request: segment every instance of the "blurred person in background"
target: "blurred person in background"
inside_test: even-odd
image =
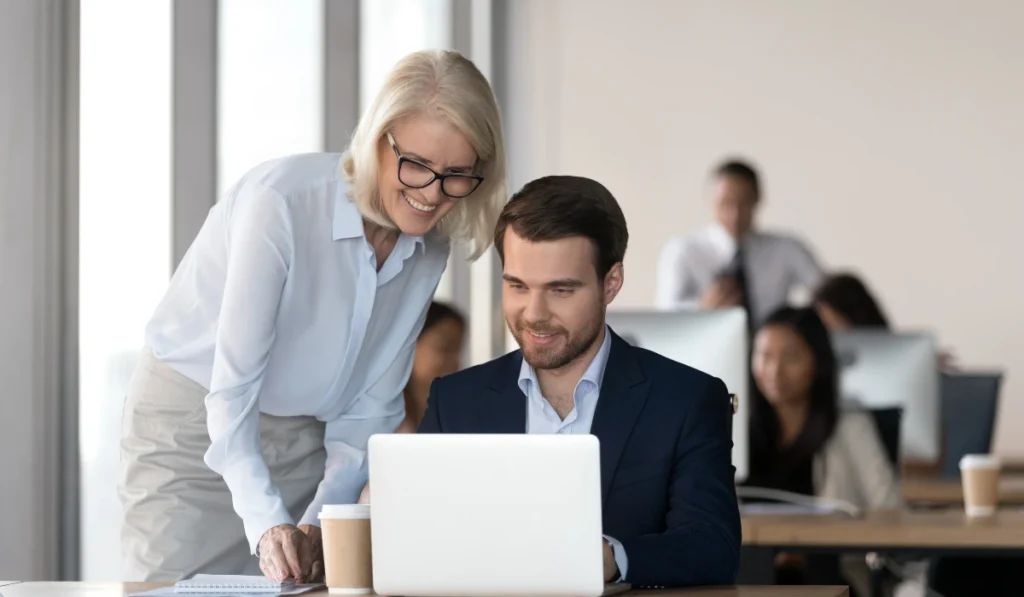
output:
[[[404,391],[405,409],[405,418],[399,428],[399,432],[414,433],[418,427],[426,410],[430,386],[434,379],[457,372],[460,368],[465,334],[465,322],[463,316],[449,305],[434,300],[428,309],[424,325],[417,340],[412,372]]]
[[[860,278],[853,274],[844,272],[828,276],[814,292],[812,302],[822,320],[830,332],[839,332],[857,329],[873,329],[887,331],[892,329],[888,319],[874,295]],[[955,358],[949,349],[939,352],[939,366],[946,371],[956,369]]]
[[[355,503],[367,480],[366,445],[371,434],[394,431],[406,416],[403,395],[414,364],[414,350],[433,295],[447,263],[451,242],[470,242],[476,258],[490,246],[494,224],[507,198],[504,142],[498,106],[490,85],[473,63],[454,51],[425,51],[408,55],[393,68],[379,94],[360,120],[346,154],[301,154],[260,164],[244,176],[210,212],[147,327],[145,348],[126,397],[122,430],[119,494],[124,510],[122,542],[124,576],[127,580],[173,581],[199,573],[250,574],[260,571],[272,579],[318,580],[324,569],[318,514],[323,504]]]
[[[756,388],[750,423],[750,472],[744,485],[844,501],[860,509],[879,509],[899,507],[901,502],[895,471],[889,460],[871,415],[861,412],[840,412],[837,362],[827,329],[813,309],[784,307],[771,314],[756,332],[751,366]],[[778,581],[783,584],[831,584],[835,580],[820,574],[838,571],[838,558],[811,558],[783,552],[776,560]],[[850,584],[866,589],[868,574],[862,558],[843,562],[844,575]]]
[[[741,306],[746,309],[752,330],[770,313],[788,302],[792,294],[800,290],[810,291],[820,283],[822,271],[812,252],[796,237],[760,231],[755,226],[756,213],[762,202],[762,187],[756,170],[745,161],[729,160],[715,168],[710,189],[710,199],[715,222],[694,236],[673,238],[665,246],[659,259],[656,298],[656,305],[662,309],[712,309]]]
[[[854,329],[872,329],[891,330],[889,321],[872,293],[861,279],[851,273],[839,273],[828,277],[814,293],[814,306],[832,332]],[[986,578],[985,595],[1019,595],[1019,570],[1024,561],[1020,558],[999,558],[943,557],[935,560],[931,578],[932,587],[940,594],[950,597],[962,597],[975,595],[978,591],[977,579]],[[939,363],[944,370],[951,371],[956,369],[954,358],[950,350],[943,350],[939,356]]]
[[[847,273],[839,273],[826,278],[815,291],[813,297],[813,304],[826,327],[831,331],[843,331],[855,328],[872,328],[886,330],[890,329],[889,321],[874,296],[857,276]]]

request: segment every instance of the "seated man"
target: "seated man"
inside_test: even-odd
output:
[[[606,579],[627,581],[636,586],[676,586],[733,583],[737,574],[741,533],[731,460],[730,401],[723,381],[625,342],[605,325],[605,311],[624,283],[623,260],[628,238],[625,217],[613,196],[601,184],[585,178],[558,176],[539,179],[526,185],[505,207],[496,226],[495,244],[503,263],[503,307],[507,323],[522,350],[434,381],[420,433],[536,433],[593,434],[600,439]]]

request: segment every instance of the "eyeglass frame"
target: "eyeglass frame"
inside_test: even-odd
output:
[[[469,196],[478,189],[484,180],[484,177],[470,174],[459,173],[443,174],[435,171],[425,164],[415,159],[402,155],[391,132],[386,132],[387,138],[394,152],[397,159],[397,175],[400,183],[410,188],[417,189],[427,188],[436,181],[440,180],[440,190],[447,197],[451,199],[462,199]],[[410,185],[401,180],[401,170],[403,162],[409,162],[427,170],[433,175],[431,179],[424,184],[419,186]],[[477,181],[477,183],[469,192],[464,195],[452,195],[445,191],[445,180],[449,178],[465,178]]]

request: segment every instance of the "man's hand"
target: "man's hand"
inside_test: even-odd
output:
[[[306,524],[298,527],[308,538],[310,543],[312,564],[309,576],[305,582],[323,582],[324,576],[324,562],[322,538],[321,528],[319,526]]]
[[[738,306],[742,304],[742,295],[735,279],[730,276],[719,276],[704,293],[700,300],[700,307],[703,309],[718,309],[728,307]]]
[[[299,582],[305,582],[310,575],[312,567],[312,548],[309,537],[295,526],[290,524],[283,524],[272,528],[265,532],[259,543],[260,568],[266,577],[273,580],[280,581],[292,578]]]
[[[615,560],[614,553],[611,543],[606,540],[603,540],[603,557],[604,579],[605,583],[610,582],[620,574]]]

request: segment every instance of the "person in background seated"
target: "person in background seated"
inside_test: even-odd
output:
[[[987,578],[985,595],[1019,595],[1019,570],[1023,562],[1020,558],[943,557],[933,561],[932,588],[940,594],[952,597],[973,595],[977,593],[977,578]],[[858,328],[890,329],[889,322],[871,292],[860,279],[848,272],[829,276],[815,292],[814,305],[831,332]],[[950,351],[944,349],[939,356],[940,366],[947,371],[956,369],[955,362]]]
[[[815,291],[813,297],[813,304],[822,320],[831,333],[857,329],[892,330],[890,324],[879,303],[861,279],[851,273],[840,273],[828,276]],[[953,352],[947,349],[939,353],[939,367],[947,371],[957,369]]]
[[[854,275],[847,273],[842,273],[828,276],[815,291],[813,297],[813,304],[823,322],[830,331],[842,331],[854,328],[874,328],[886,330],[891,329],[888,320],[875,298],[862,281]]]
[[[870,415],[864,412],[839,412],[837,363],[827,329],[812,308],[783,307],[770,315],[755,335],[752,362],[752,371],[756,387],[750,425],[750,471],[745,485],[841,500],[862,509],[881,509],[899,507],[900,497],[896,476]],[[821,571],[822,565],[808,566],[804,558],[791,554],[781,554],[775,564],[788,585],[809,579],[804,573]],[[847,578],[853,585],[867,580]]]
[[[507,323],[521,349],[492,361],[434,381],[419,433],[486,433],[593,434],[600,440],[605,580],[629,582],[634,586],[728,585],[736,581],[741,534],[731,458],[731,401],[723,381],[644,349],[632,347],[605,325],[606,310],[624,283],[623,261],[629,235],[624,215],[611,193],[595,180],[555,175],[530,182],[502,209],[494,236],[503,266],[503,309]]]
[[[656,301],[658,307],[665,310],[702,308],[709,309],[742,306],[747,309],[752,329],[770,313],[787,302],[795,291],[803,289],[809,292],[820,282],[822,271],[811,251],[795,237],[757,231],[755,225],[755,214],[761,203],[762,191],[757,171],[746,162],[733,160],[716,167],[711,188],[711,197],[715,222],[703,231],[691,237],[678,237],[670,240],[663,249],[658,266]]]
[[[465,330],[465,322],[463,316],[453,308],[443,303],[434,301],[429,306],[423,327],[417,339],[411,375],[404,391],[405,417],[398,429],[399,433],[414,433],[422,418],[427,406],[427,398],[431,384],[435,378],[454,373],[460,369]]]

